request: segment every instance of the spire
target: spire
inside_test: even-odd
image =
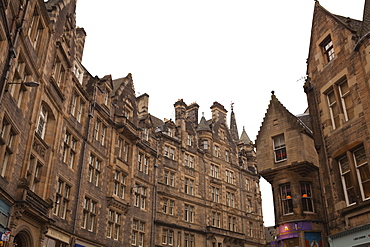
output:
[[[251,141],[245,130],[244,126],[243,129],[240,139],[241,142],[245,144],[249,144]]]
[[[234,142],[238,142],[239,141],[239,137],[236,121],[235,114],[233,110],[233,107],[234,103],[231,103],[231,109],[230,124],[230,128],[231,136],[234,141]]]

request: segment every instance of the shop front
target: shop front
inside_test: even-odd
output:
[[[365,225],[354,228],[349,229],[330,236],[329,237],[329,241],[330,247],[339,247],[343,246],[360,247],[366,247],[370,246],[370,224]]]

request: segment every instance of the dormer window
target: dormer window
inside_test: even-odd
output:
[[[169,128],[168,127],[167,134],[168,136],[173,137],[173,129]]]

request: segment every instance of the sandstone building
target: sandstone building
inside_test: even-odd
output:
[[[174,103],[176,119],[163,121],[149,113],[149,94],[136,95],[131,74],[115,80],[109,75],[99,78],[90,74],[81,63],[86,33],[84,29],[76,27],[76,0],[21,0],[17,1],[1,0],[0,45],[0,230],[3,246],[34,247],[56,247],[149,246],[206,247],[264,246],[264,234],[258,173],[254,148],[245,131],[239,136],[233,110],[230,117],[230,128],[226,122],[227,110],[216,101],[211,107],[212,118],[207,120],[203,117],[198,120],[198,105],[194,103],[187,105],[182,99]]]
[[[365,0],[363,17],[361,21],[332,14],[315,1],[309,51],[307,62],[307,78],[304,85],[304,90],[307,95],[308,103],[309,122],[288,113],[273,95],[257,139],[257,157],[261,174],[268,179],[273,186],[277,233],[277,246],[291,246],[312,244],[313,239],[320,246],[355,246],[362,247],[370,245],[370,168],[369,164],[370,150],[369,132],[370,128],[369,88],[370,70],[369,62],[370,0]],[[310,223],[309,227],[298,226],[297,221]],[[306,233],[317,233],[314,239]],[[309,188],[301,184],[310,184]],[[310,200],[310,206],[305,205]]]

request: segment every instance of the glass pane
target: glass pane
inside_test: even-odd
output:
[[[367,162],[365,151],[363,147],[359,149],[354,152],[354,157],[356,162],[356,166],[360,166],[362,164]]]
[[[370,168],[368,164],[361,166],[359,169],[361,180],[363,182],[368,181],[366,180],[370,180]]]
[[[343,174],[349,171],[349,162],[347,157],[345,156],[339,160],[339,164],[341,169],[341,173]]]

